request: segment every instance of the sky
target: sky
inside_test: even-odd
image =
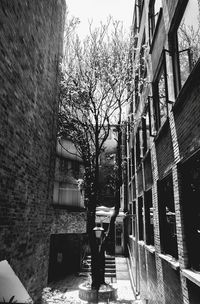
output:
[[[100,21],[106,22],[109,15],[113,16],[115,20],[123,21],[124,27],[127,32],[129,31],[132,22],[133,8],[134,0],[65,0],[69,11],[70,16],[78,17],[81,22],[78,28],[78,33],[80,38],[84,38],[85,34],[88,34],[88,30],[89,26],[88,20],[93,20],[94,27],[100,25]]]

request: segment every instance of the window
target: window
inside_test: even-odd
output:
[[[179,25],[173,36],[173,43],[174,43],[173,47],[174,55],[173,53],[174,65],[174,71],[176,75],[176,88],[177,94],[186,81],[188,77],[198,60],[200,55],[200,5],[198,0],[189,0]]]
[[[141,48],[139,53],[139,57],[138,61],[139,67],[136,69],[135,74],[135,78],[134,82],[135,86],[135,95],[134,93],[135,99],[135,111],[137,111],[138,106],[140,102],[140,98],[142,93],[146,87],[147,72],[147,68],[145,59],[145,55],[146,41],[145,34],[144,32]]]
[[[145,59],[145,53],[146,43],[145,45],[146,41],[145,32],[144,33],[142,43],[142,45],[140,51],[139,64],[140,62],[139,67],[140,65],[139,72],[140,89],[140,94],[141,94],[144,88],[146,81],[147,73],[147,69]]]
[[[153,38],[155,32],[156,26],[158,22],[161,11],[162,5],[162,0],[153,0],[150,2],[149,13],[149,38],[151,43]]]
[[[151,188],[150,190],[145,192],[144,194],[144,198],[145,214],[145,224],[146,240],[146,244],[149,245],[154,245],[154,231],[153,214],[152,196],[152,193]]]
[[[131,149],[132,163],[132,176],[136,175],[135,174],[135,163],[134,152],[134,148]]]
[[[183,218],[186,237],[186,244],[188,253],[189,263],[188,267],[190,267],[196,270],[200,271],[200,245],[199,247],[200,241],[200,206],[199,202],[200,194],[200,152],[199,152],[183,164],[182,164],[180,168],[182,185],[181,183],[181,197],[183,209]]]
[[[53,204],[59,206],[57,205],[69,207],[71,208],[78,209],[83,207],[81,199],[81,195],[77,185],[75,184],[71,184],[63,182],[54,182],[54,183]]]
[[[139,234],[139,240],[144,240],[144,236],[143,223],[143,199],[144,198],[140,197],[138,199],[138,216],[139,224],[138,222]]]
[[[135,95],[134,93],[135,99],[135,109],[136,111],[140,102],[139,87],[139,69],[136,69],[135,76],[135,81],[134,79],[135,87]]]
[[[150,136],[149,123],[149,114],[147,110],[144,115],[142,117],[142,137],[143,149],[142,153],[144,156],[147,151],[149,147]]]
[[[136,134],[136,166],[139,166],[141,158],[141,148],[140,143],[141,145],[140,141],[140,137],[141,139],[140,134],[141,130],[140,127],[139,127]]]
[[[129,156],[128,161],[128,169],[129,181],[131,181],[131,159]]]
[[[148,96],[148,106],[149,122],[149,130],[150,136],[156,136],[156,117],[154,105],[153,101],[153,97],[152,96]]]
[[[129,205],[130,207],[130,215],[129,219],[130,225],[130,235],[133,235],[135,238],[136,234],[135,220],[136,214],[136,202],[134,201]]]
[[[141,20],[143,8],[144,2],[144,0],[136,0],[135,3],[135,15],[134,26],[135,34],[139,29]]]
[[[178,257],[177,243],[176,224],[174,198],[173,185],[172,176],[171,174],[164,179],[158,182],[158,192],[159,214],[160,230],[161,246],[162,252],[170,255],[177,259]]]
[[[135,177],[134,177],[132,181],[132,194],[134,196],[132,196],[134,200],[136,197],[136,190]]]
[[[156,80],[153,85],[155,104],[155,108],[157,113],[156,118],[156,124],[157,130],[163,125],[166,120],[167,114],[166,92],[165,74],[164,65],[164,64],[161,65],[163,66],[161,66],[157,80]]]
[[[157,131],[160,129],[165,122],[167,118],[168,114],[171,109],[174,99],[173,93],[174,91],[172,86],[173,80],[170,70],[171,57],[168,51],[164,50],[161,57],[160,65],[159,69],[154,81],[153,81],[152,85],[153,97],[149,96],[149,111],[150,135],[155,136]]]

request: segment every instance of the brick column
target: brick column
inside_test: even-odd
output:
[[[154,143],[151,150],[152,168],[153,183],[152,190],[152,201],[153,205],[154,229],[155,251],[156,266],[157,272],[157,278],[158,288],[157,286],[158,294],[158,298],[159,296],[158,303],[166,304],[165,303],[164,288],[163,275],[162,266],[162,262],[158,254],[161,252],[160,237],[159,223],[158,204],[157,179],[158,181],[158,177],[159,179],[157,161],[156,152],[156,148]]]

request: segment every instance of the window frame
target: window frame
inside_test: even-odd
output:
[[[185,235],[185,243],[188,257],[187,266],[189,268],[199,272],[200,270],[200,250],[198,244],[200,237],[199,229],[198,228],[197,223],[199,223],[199,212],[198,208],[200,187],[199,184],[200,164],[200,149],[188,158],[178,164],[178,174],[180,182],[181,194],[182,214],[182,218],[184,227]],[[190,203],[188,201],[188,195],[193,203],[192,208]],[[198,186],[196,183],[198,180]]]
[[[175,205],[175,201],[173,183],[172,172],[169,173],[169,174],[162,179],[157,181],[158,197],[158,203],[159,223],[160,237],[161,251],[163,254],[167,254],[171,255],[174,259],[178,259],[178,240],[177,236],[176,218]],[[173,202],[169,204],[166,204],[166,201],[163,199],[167,197],[164,194],[164,187],[166,187],[167,183],[167,182],[171,182]],[[175,228],[176,232],[173,234],[171,231],[172,224],[170,227],[171,222],[170,221],[171,212],[172,213],[174,213],[174,224],[173,228]],[[170,204],[174,204],[173,205],[174,212],[170,211],[167,211],[167,209]],[[175,236],[175,240],[173,240],[173,236]],[[171,246],[174,245],[174,247]],[[172,243],[175,242],[174,244]]]
[[[185,0],[181,5],[180,9],[179,10],[179,14],[176,19],[176,24],[173,24],[173,27],[170,29],[169,34],[169,41],[170,51],[172,55],[173,72],[174,78],[174,85],[175,97],[176,99],[179,93],[185,85],[189,77],[189,76],[192,72],[198,61],[200,61],[200,55],[198,60],[195,64],[192,68],[190,57],[188,61],[189,69],[189,74],[182,86],[181,81],[181,71],[180,67],[181,67],[179,54],[183,52],[183,51],[187,51],[189,49],[186,49],[179,51],[178,42],[178,30],[185,13],[188,4],[190,0]]]
[[[138,204],[137,208],[138,216],[138,240],[140,241],[144,241],[144,232],[145,234],[144,225],[144,205],[143,198],[144,197],[140,196],[138,198]]]
[[[152,245],[153,247],[155,243],[154,238],[154,220],[152,225],[151,223],[151,207],[153,210],[153,202],[152,193],[152,189],[148,189],[150,190],[144,191],[144,201],[145,219],[145,225],[146,243],[148,245]]]
[[[169,91],[168,80],[167,76],[168,74],[166,58],[166,53],[170,54],[169,50],[164,49],[163,50],[158,67],[157,73],[155,75],[154,79],[152,83],[152,91],[153,95],[152,96],[148,96],[148,106],[149,116],[150,132],[150,136],[156,136],[158,131],[160,130],[165,123],[165,121],[167,121],[171,107],[172,104],[174,104],[174,100],[169,100]],[[165,102],[166,110],[165,120],[162,124],[161,122],[161,111],[160,107],[159,86],[159,82],[161,78],[162,74],[164,76]]]
[[[151,0],[149,4],[148,22],[149,24],[149,42],[151,46],[152,46],[155,39],[156,33],[157,33],[157,29],[159,25],[161,18],[163,10],[161,6],[160,9],[155,15],[155,1],[157,0]],[[157,19],[155,23],[155,18],[157,15]]]

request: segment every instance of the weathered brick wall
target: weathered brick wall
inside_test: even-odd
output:
[[[182,304],[183,302],[182,294],[181,289],[180,279],[179,268],[178,270],[174,270],[166,261],[162,260],[163,279],[164,283],[165,303],[168,304]]]
[[[146,260],[147,266],[146,264],[147,270],[147,286],[148,298],[148,302],[149,304],[153,304],[156,303],[157,297],[157,276],[155,258],[155,253],[151,253],[151,252],[147,250],[146,253]]]
[[[56,126],[58,70],[59,57],[62,45],[63,26],[65,6],[64,1],[58,0],[42,0],[28,1],[20,0],[10,1],[2,0],[0,7],[0,76],[1,80],[0,101],[0,224],[0,260],[7,259],[33,298],[37,299],[46,281],[48,264],[50,230],[52,213],[49,208],[52,198],[52,181],[53,183]]]
[[[76,212],[64,211],[63,209],[59,209],[55,208],[53,214],[53,223],[51,227],[51,232],[52,234],[69,233],[86,233],[86,212]]]
[[[144,246],[140,245],[139,247],[139,251],[140,267],[140,287],[141,295],[145,298],[149,297],[148,296],[147,289],[147,276],[146,265],[145,250]]]

